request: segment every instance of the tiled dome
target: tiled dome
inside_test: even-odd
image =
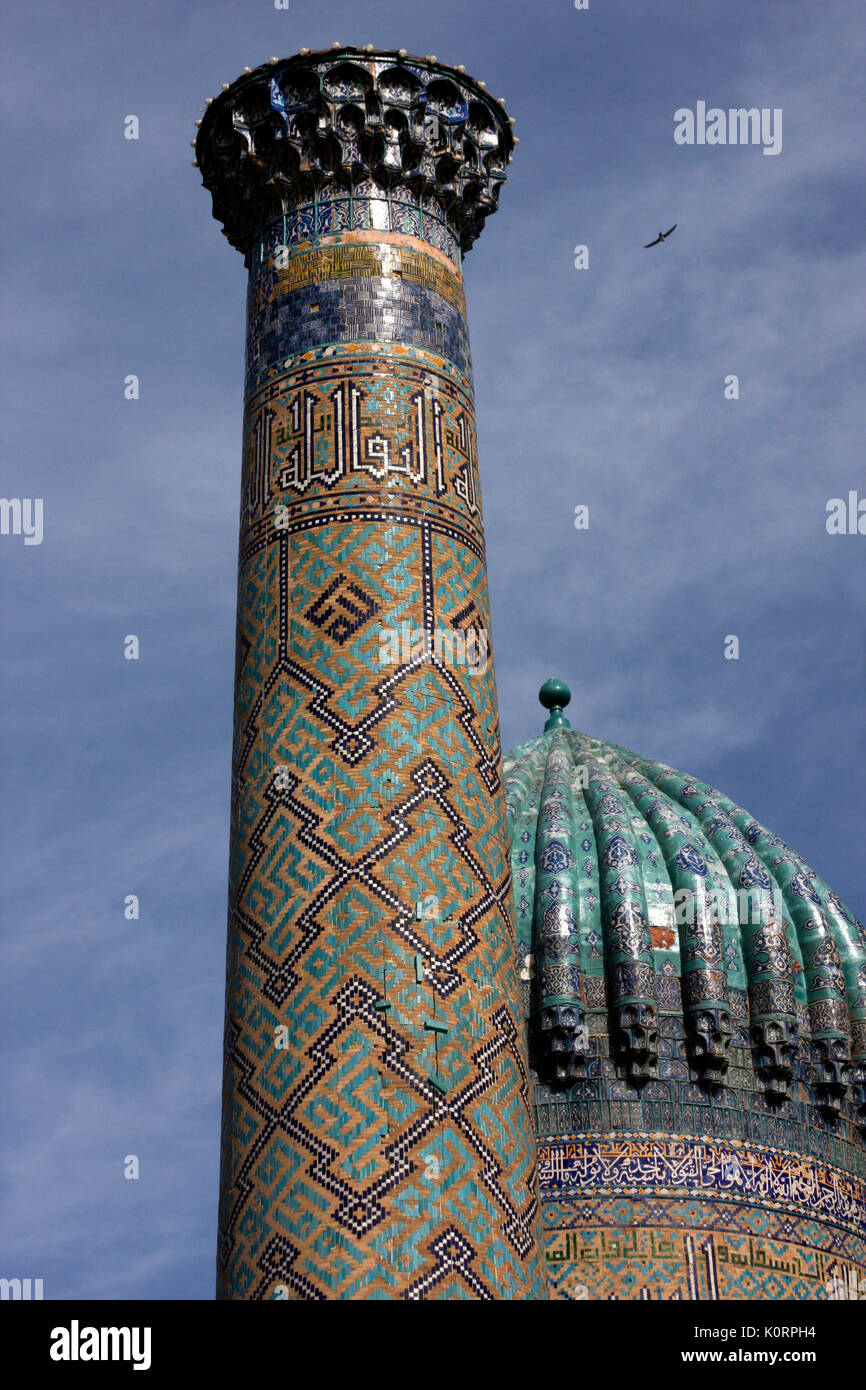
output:
[[[664,764],[572,730],[561,713],[570,696],[561,682],[547,682],[540,697],[551,713],[542,736],[515,748],[504,761],[521,972],[534,1066],[541,1082],[563,1088],[585,1075],[589,1052],[588,1014],[606,1011],[610,1055],[620,1077],[639,1090],[659,1073],[660,1014],[679,1015],[692,1082],[716,1094],[726,1083],[733,1035],[751,1050],[754,1089],[773,1104],[783,1104],[795,1077],[806,1078],[802,1100],[817,1108],[825,1124],[845,1110],[860,1127],[866,1125],[866,930],[832,890],[795,852],[721,792]]]

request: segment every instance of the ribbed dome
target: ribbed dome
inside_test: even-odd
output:
[[[821,1123],[832,1123],[843,1109],[860,1126],[866,1125],[866,930],[838,897],[800,856],[726,796],[698,779],[620,747],[571,730],[560,709],[569,699],[566,686],[550,681],[542,690],[542,701],[552,712],[543,735],[511,751],[504,764],[521,969],[533,1064],[541,1082],[562,1089],[588,1074],[588,1014],[606,1011],[609,1051],[619,1077],[640,1092],[659,1072],[660,1014],[679,1014],[692,1083],[715,1095],[727,1084],[732,1036],[738,1034],[752,1060],[750,1087],[773,1105],[784,1104],[797,1077],[799,1100],[818,1107]]]

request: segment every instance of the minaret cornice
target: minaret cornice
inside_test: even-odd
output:
[[[229,241],[248,258],[256,234],[276,217],[325,189],[352,191],[371,184],[386,195],[435,198],[452,227],[463,252],[471,247],[496,205],[516,140],[502,101],[492,98],[479,81],[429,55],[417,58],[401,50],[373,50],[367,48],[338,47],[270,61],[245,72],[208,102],[195,140],[196,162],[213,200],[213,212]]]

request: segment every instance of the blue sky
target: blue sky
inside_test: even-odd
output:
[[[863,918],[865,537],[826,534],[826,500],[866,486],[863,458],[864,199],[862,177],[866,27],[859,1],[593,0],[583,13],[569,0],[442,0],[434,7],[382,0],[210,3],[6,3],[4,375],[3,496],[44,498],[43,544],[1,536],[4,967],[0,1275],[44,1278],[46,1298],[211,1298],[214,1284],[235,592],[242,398],[244,267],[212,219],[189,146],[203,101],[248,65],[335,41],[396,47],[461,64],[506,100],[521,141],[500,208],[466,261],[498,687],[505,748],[541,732],[537,687],[551,674],[572,685],[572,725],[683,769],[719,787],[799,850]],[[783,148],[675,146],[674,111],[706,104],[783,108]],[[123,401],[124,374],[140,375],[141,400]],[[122,660],[125,634],[140,636],[141,660]],[[123,140],[123,116],[140,116],[141,140]],[[124,921],[123,897],[140,895],[141,920]],[[140,1156],[140,1181],[123,1180],[124,1155]],[[667,245],[644,252],[643,243],[677,221]],[[725,635],[740,636],[740,661],[723,660]],[[590,506],[590,530],[574,530],[574,506]],[[726,374],[739,375],[740,400],[723,399]],[[573,269],[576,244],[589,246],[589,270]]]

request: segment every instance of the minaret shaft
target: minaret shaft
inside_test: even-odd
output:
[[[198,154],[219,215],[250,266],[239,577],[218,1294],[228,1298],[528,1298],[545,1296],[535,1240],[534,1153],[517,994],[513,921],[470,359],[460,258],[494,205],[488,169],[504,162],[511,137],[500,111],[468,79],[421,62],[316,54],[242,79],[207,113]]]

